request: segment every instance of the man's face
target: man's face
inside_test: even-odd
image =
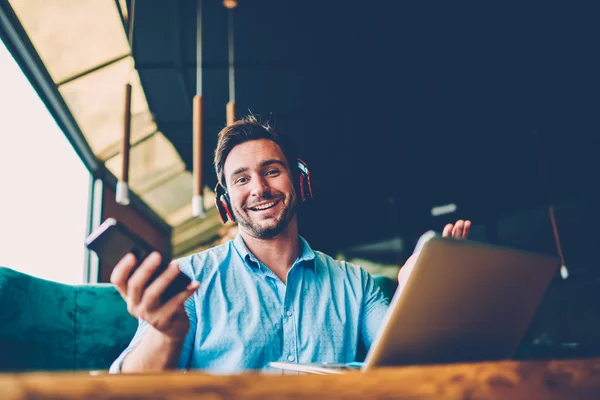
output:
[[[233,214],[241,228],[254,237],[262,239],[267,239],[275,237],[283,231],[296,214],[296,196],[291,173],[281,148],[273,141],[266,139],[259,139],[245,142],[234,147],[226,158],[224,165],[224,174],[231,203]]]

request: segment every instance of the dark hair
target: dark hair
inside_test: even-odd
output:
[[[219,132],[217,145],[215,150],[214,161],[214,165],[219,184],[225,189],[227,188],[224,173],[224,165],[227,158],[232,149],[236,146],[247,141],[262,139],[267,139],[272,141],[279,145],[284,155],[295,182],[297,181],[298,169],[296,166],[297,160],[296,154],[291,143],[279,134],[268,123],[262,123],[253,115],[249,115],[224,128]]]

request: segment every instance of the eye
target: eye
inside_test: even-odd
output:
[[[234,183],[237,185],[246,183],[247,182],[247,178],[245,177],[240,177],[236,179]]]
[[[279,169],[273,169],[269,170],[266,174],[266,175],[271,176],[275,176],[279,175],[280,171]]]

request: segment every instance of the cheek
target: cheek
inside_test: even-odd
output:
[[[230,192],[230,201],[233,207],[238,209],[242,209],[246,198],[247,196],[244,195],[244,193],[238,192]]]
[[[285,181],[280,182],[279,186],[278,184],[276,188],[276,189],[281,192],[288,195],[290,197],[292,197],[295,191],[295,188],[293,183],[290,179],[286,179]]]

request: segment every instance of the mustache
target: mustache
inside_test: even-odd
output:
[[[268,201],[279,200],[283,200],[285,196],[283,195],[266,194],[261,197],[261,198],[257,199],[250,204],[246,204],[245,208],[251,208],[263,202]]]

